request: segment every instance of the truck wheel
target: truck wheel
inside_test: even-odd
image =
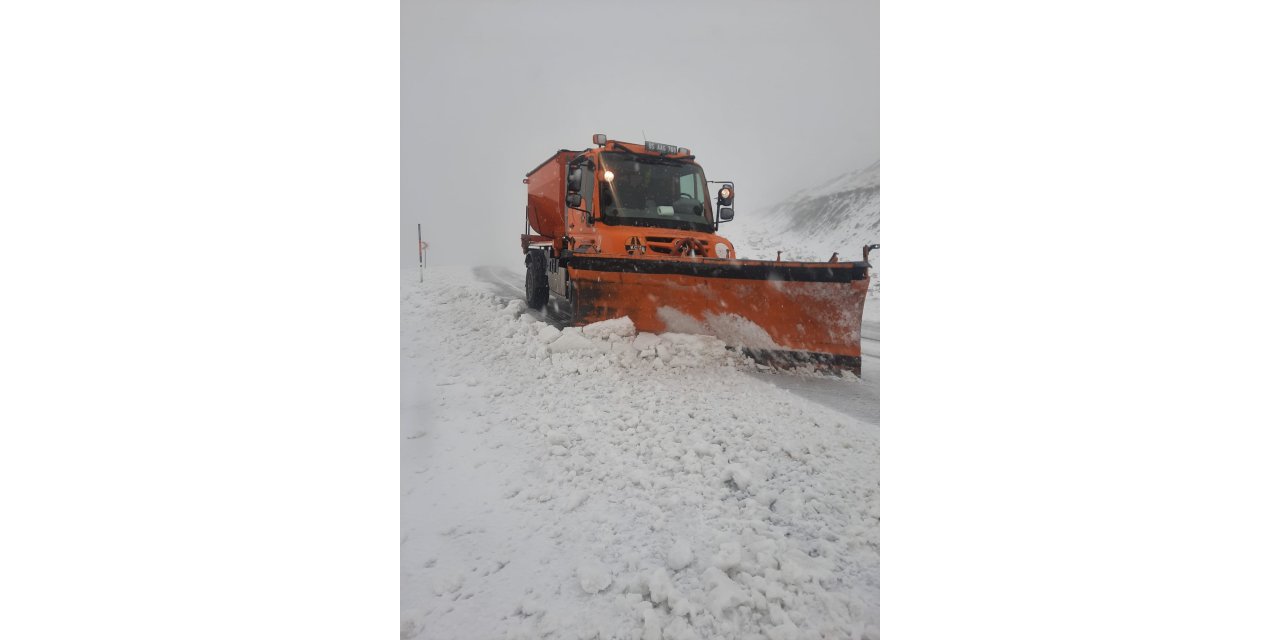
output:
[[[530,251],[526,256],[526,270],[525,289],[527,306],[538,311],[546,305],[549,295],[549,285],[547,273],[547,259],[544,251]]]

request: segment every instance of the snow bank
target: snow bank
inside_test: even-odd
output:
[[[878,430],[746,375],[752,365],[708,335],[638,333],[627,318],[561,330],[530,317],[518,301],[505,302],[463,272],[435,269],[425,285],[405,283],[402,348],[407,380],[423,379],[430,425],[407,420],[404,429],[403,635],[437,638],[878,638]]]
[[[833,252],[838,252],[841,260],[852,261],[862,260],[861,249],[863,245],[880,243],[880,169],[878,161],[868,167],[839,176],[825,183],[799,191],[782,201],[755,211],[740,212],[733,225],[726,226],[722,231],[734,244],[739,257],[774,261],[780,249],[784,260],[827,261]],[[870,295],[879,298],[880,280],[880,251],[872,251],[870,258],[872,265]]]

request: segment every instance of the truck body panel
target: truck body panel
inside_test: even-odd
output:
[[[568,160],[576,154],[572,151],[561,150],[527,175],[528,193],[527,221],[530,227],[538,234],[547,238],[558,239],[565,235],[565,198],[566,192],[565,173]]]

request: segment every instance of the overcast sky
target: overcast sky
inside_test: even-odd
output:
[[[456,2],[403,0],[401,20],[401,198],[404,265],[416,264],[416,223],[422,223],[428,264],[522,264],[519,246],[526,200],[524,175],[560,148],[587,149],[595,132],[626,141],[652,140],[691,148],[711,180],[735,180],[739,194],[734,206],[741,219],[800,190],[879,159],[879,3],[854,0],[839,2],[614,2],[605,0],[522,3],[491,0]]]

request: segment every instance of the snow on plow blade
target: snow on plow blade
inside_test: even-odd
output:
[[[860,334],[862,313],[869,282],[867,262],[820,263],[642,257],[616,258],[573,255],[567,263],[575,291],[572,313],[574,324],[584,324],[629,315],[639,331],[711,334],[758,360],[780,365],[810,363],[860,372]]]

